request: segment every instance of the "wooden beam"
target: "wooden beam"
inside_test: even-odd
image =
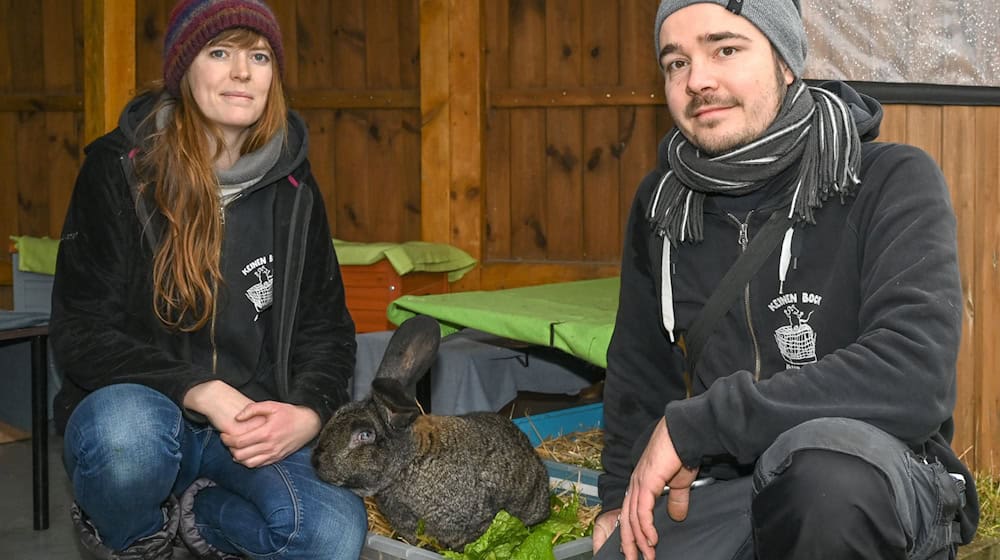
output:
[[[996,219],[1000,212],[1000,195],[996,186],[1000,183],[1000,160],[996,157],[1000,149],[1000,107],[976,107],[974,121],[976,139],[971,149],[975,150],[975,228],[977,232],[975,240],[974,319],[974,351],[977,358],[974,393],[980,400],[975,404],[977,417],[975,467],[978,471],[989,472],[994,476],[1000,476],[1000,380],[996,374],[1000,367],[1000,350],[996,328],[1000,321],[1000,226]]]
[[[135,0],[84,0],[84,145],[116,127],[119,113],[134,94],[135,80]]]
[[[979,465],[977,455],[980,447],[976,439],[977,421],[983,405],[977,387],[982,382],[976,378],[984,372],[976,368],[975,343],[980,326],[976,306],[976,270],[978,259],[975,247],[981,232],[976,228],[976,175],[977,161],[980,156],[977,152],[976,108],[972,107],[944,107],[942,119],[935,127],[941,135],[941,167],[950,189],[953,207],[957,218],[959,261],[962,288],[963,330],[957,363],[957,403],[953,414],[955,429],[952,447],[968,466],[975,467]],[[989,465],[988,456],[984,464]]]
[[[484,218],[485,214],[484,171],[484,158],[486,133],[484,104],[485,74],[483,19],[483,0],[450,0],[449,69],[450,95],[451,178],[449,191],[451,224],[448,242],[464,250],[482,263],[484,259]],[[467,274],[458,283],[456,290],[478,288],[480,267]]]
[[[491,108],[565,107],[630,106],[661,106],[665,104],[664,91],[653,88],[643,88],[615,86],[586,86],[571,88],[513,88],[490,92],[489,100]]]
[[[307,110],[318,109],[415,109],[420,108],[420,93],[417,89],[347,91],[329,89],[331,90],[306,90],[294,91],[289,94],[290,104],[297,109]]]
[[[422,120],[421,129],[421,236],[423,240],[449,244],[461,248],[478,260],[483,262],[485,195],[483,189],[485,126],[485,73],[483,21],[483,0],[420,0],[420,104]],[[478,288],[480,269],[476,268],[451,288],[458,291]]]
[[[421,136],[421,237],[423,241],[450,242],[449,197],[451,170],[450,104],[450,90],[448,66],[449,56],[449,0],[421,0],[419,12],[420,22],[420,84]]]
[[[28,94],[0,94],[0,112],[74,112],[83,110],[83,96],[76,94],[50,94],[40,93],[36,95]]]

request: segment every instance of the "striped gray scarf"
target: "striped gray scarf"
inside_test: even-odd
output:
[[[857,175],[860,158],[860,141],[855,122],[848,107],[838,96],[822,88],[808,87],[799,79],[790,86],[775,120],[759,139],[719,156],[704,156],[675,128],[661,141],[659,158],[667,160],[669,167],[655,191],[649,211],[649,220],[660,236],[666,236],[673,246],[686,241],[701,241],[703,237],[703,207],[706,194],[745,195],[763,187],[770,180],[798,162],[800,172],[786,194],[790,203],[789,218],[815,224],[814,213],[834,192],[843,198],[851,194],[860,181]]]

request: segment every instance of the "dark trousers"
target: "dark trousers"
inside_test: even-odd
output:
[[[756,555],[762,559],[810,559],[817,558],[907,560],[907,538],[896,513],[888,482],[878,471],[860,459],[837,452],[822,450],[798,451],[788,468],[751,501],[751,515]]]
[[[960,505],[961,493],[958,486],[939,464],[927,464],[894,438],[870,425],[852,420],[833,418],[810,421],[783,434],[761,457],[752,476],[722,481],[692,490],[688,519],[682,522],[672,521],[666,514],[664,497],[657,502],[653,520],[659,534],[656,559],[742,560],[865,559],[947,560],[955,556],[953,519]],[[617,530],[597,554],[596,559],[622,558]]]

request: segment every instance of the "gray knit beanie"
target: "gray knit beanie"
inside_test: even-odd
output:
[[[804,70],[807,47],[807,40],[800,12],[799,0],[662,0],[657,11],[654,30],[654,46],[657,58],[660,50],[659,36],[664,20],[679,9],[698,3],[713,3],[722,6],[734,14],[742,16],[751,22],[767,37],[796,77],[800,78]]]

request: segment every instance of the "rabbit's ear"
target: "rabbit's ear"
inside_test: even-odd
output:
[[[375,378],[372,383],[372,398],[377,405],[382,416],[390,427],[395,430],[404,429],[414,422],[420,412],[416,403],[398,380],[387,378]]]
[[[393,334],[388,344],[376,374],[376,378],[389,378],[398,380],[403,387],[412,391],[416,383],[428,370],[436,356],[440,340],[440,327],[437,321],[431,317],[419,315],[404,322]]]

